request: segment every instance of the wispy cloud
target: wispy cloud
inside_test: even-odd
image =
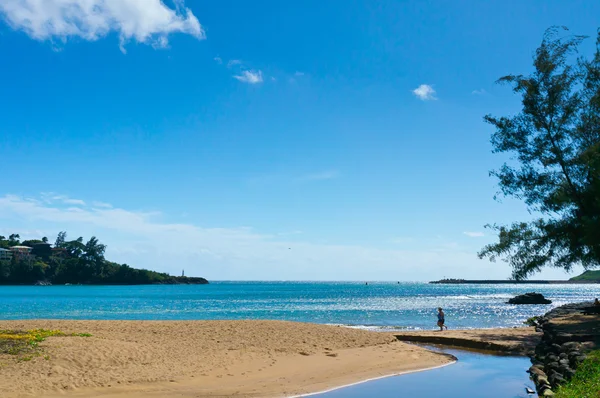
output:
[[[111,204],[99,201],[93,201],[92,204],[93,207],[100,208],[112,208],[113,206]]]
[[[62,203],[72,205],[84,206],[86,205],[85,201],[78,199],[74,199],[69,197],[65,195],[61,195],[50,192],[46,192],[41,194],[42,199],[47,203],[59,202]]]
[[[162,0],[85,0],[1,0],[0,5],[0,15],[12,29],[23,31],[33,39],[41,41],[47,40],[65,42],[70,38],[77,38],[90,41],[95,41],[113,32],[119,35],[121,51],[125,52],[124,44],[132,40],[158,48],[166,48],[168,44],[168,35],[175,33],[185,33],[200,39],[205,39],[204,29],[190,9],[182,6],[183,1],[177,0],[176,9],[169,8]]]
[[[298,180],[301,181],[311,181],[328,180],[337,178],[339,176],[339,172],[336,170],[327,170],[329,171],[324,171],[320,172],[307,174],[299,177]]]
[[[231,68],[237,65],[241,65],[242,63],[242,61],[237,59],[233,59],[228,61],[227,66],[229,68]]]
[[[436,92],[431,85],[426,84],[422,84],[417,88],[412,91],[415,96],[421,100],[426,101],[431,100],[435,100],[437,99],[436,94]]]
[[[238,75],[234,75],[233,77],[238,80],[245,83],[252,84],[256,84],[261,83],[263,82],[263,78],[262,71],[258,70],[259,71],[249,70],[244,70]]]
[[[220,65],[224,64],[223,63],[222,57],[221,59],[219,56],[217,56],[213,58],[216,63]]]
[[[482,237],[486,235],[482,232],[472,232],[466,231],[468,232],[463,232],[463,234],[469,237],[474,237],[472,238],[478,237]]]
[[[302,241],[272,234],[261,234],[249,228],[207,228],[192,224],[164,222],[165,214],[129,210],[117,207],[105,208],[90,206],[70,208],[40,199],[11,195],[0,196],[0,217],[2,228],[10,233],[31,230],[32,224],[40,231],[67,231],[70,237],[97,235],[108,246],[107,257],[114,261],[176,274],[184,267],[187,274],[219,279],[362,280],[387,280],[395,278],[406,280],[438,279],[449,274],[471,277],[506,277],[510,271],[497,266],[487,267],[472,253],[453,248],[436,250],[390,250],[358,245],[311,243],[309,233],[302,234]],[[53,236],[44,232],[52,241]]]
[[[483,95],[487,93],[485,89],[480,89],[478,90],[473,90],[472,93],[474,95]]]

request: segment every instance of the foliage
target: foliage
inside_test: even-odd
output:
[[[567,383],[559,388],[556,392],[556,398],[596,398],[600,396],[600,351],[593,351],[588,356],[584,362],[579,366],[573,378]]]
[[[523,323],[525,324],[533,327],[538,325],[538,319],[541,317],[539,316],[534,316],[529,318]]]
[[[586,271],[580,275],[569,279],[571,280],[569,281],[585,281],[596,282],[600,282],[600,271],[593,271],[589,270],[587,271]]]
[[[31,284],[42,281],[54,284],[120,284],[126,285],[145,284],[208,283],[204,278],[173,277],[165,273],[160,273],[143,269],[135,269],[125,264],[119,264],[105,260],[104,254],[107,246],[100,243],[96,237],[91,237],[85,244],[82,237],[72,241],[66,241],[66,232],[60,232],[56,241],[54,251],[46,241],[20,241],[19,235],[14,234],[7,238],[0,235],[0,247],[9,247],[28,244],[33,245],[33,249],[30,255],[20,255],[14,254],[11,261],[0,261],[0,285],[8,285]]]
[[[53,336],[67,336],[90,337],[90,333],[78,333],[66,334],[58,330],[34,329],[35,330],[23,331],[0,330],[0,354],[6,354],[18,356],[18,359],[22,361],[29,361],[35,356],[39,356],[40,352],[39,343],[43,342],[47,338]],[[43,358],[50,359],[47,355]]]
[[[521,96],[523,108],[519,114],[509,117],[486,116],[485,120],[497,129],[490,139],[496,153],[508,153],[515,156],[498,170],[490,173],[499,179],[501,194],[524,201],[530,213],[537,215],[533,221],[517,222],[509,226],[488,226],[498,232],[499,241],[483,248],[478,256],[494,260],[500,256],[512,265],[514,279],[523,279],[547,266],[559,267],[569,271],[576,263],[590,269],[600,265],[600,30],[598,36],[595,55],[589,60],[582,57],[576,59],[573,55],[584,38],[580,36],[559,37],[559,28],[551,28],[546,33],[534,57],[534,72],[529,76],[511,75],[501,78],[498,82],[510,84],[516,94]]]

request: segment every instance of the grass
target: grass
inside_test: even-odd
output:
[[[0,330],[0,354],[7,354],[16,356],[19,361],[29,361],[41,355],[41,349],[38,344],[44,341],[49,337],[60,336],[66,336],[89,337],[92,335],[88,333],[78,333],[66,334],[59,330],[34,329],[29,331],[13,330]],[[43,357],[48,360],[50,357],[46,355]]]
[[[590,353],[587,358],[578,368],[573,378],[567,383],[559,388],[556,392],[556,398],[596,398],[600,397],[600,350],[597,350]]]
[[[590,270],[586,271],[582,274],[578,276],[569,279],[572,281],[600,281],[600,271],[593,271]]]

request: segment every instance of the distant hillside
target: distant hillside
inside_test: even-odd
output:
[[[126,264],[120,264],[109,261],[104,258],[106,246],[93,237],[85,244],[82,237],[71,241],[66,241],[66,232],[61,232],[52,246],[45,237],[40,240],[21,240],[19,234],[13,234],[8,237],[0,236],[0,285],[63,284],[125,285],[154,284],[209,284],[206,279],[198,277],[174,276],[149,270],[132,268]]]
[[[586,271],[582,274],[578,276],[571,278],[570,281],[577,281],[600,282],[600,270],[596,271],[592,271],[588,270],[589,271]]]

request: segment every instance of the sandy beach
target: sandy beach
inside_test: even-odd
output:
[[[32,396],[56,397],[160,397],[165,396],[188,397],[270,397],[289,396],[320,391],[368,379],[449,364],[453,359],[397,340],[393,334],[372,332],[336,326],[274,321],[0,321],[0,330],[58,329],[66,333],[90,333],[92,337],[62,336],[50,337],[40,345],[43,354],[28,361],[18,361],[12,355],[0,355],[0,390],[4,398]]]

